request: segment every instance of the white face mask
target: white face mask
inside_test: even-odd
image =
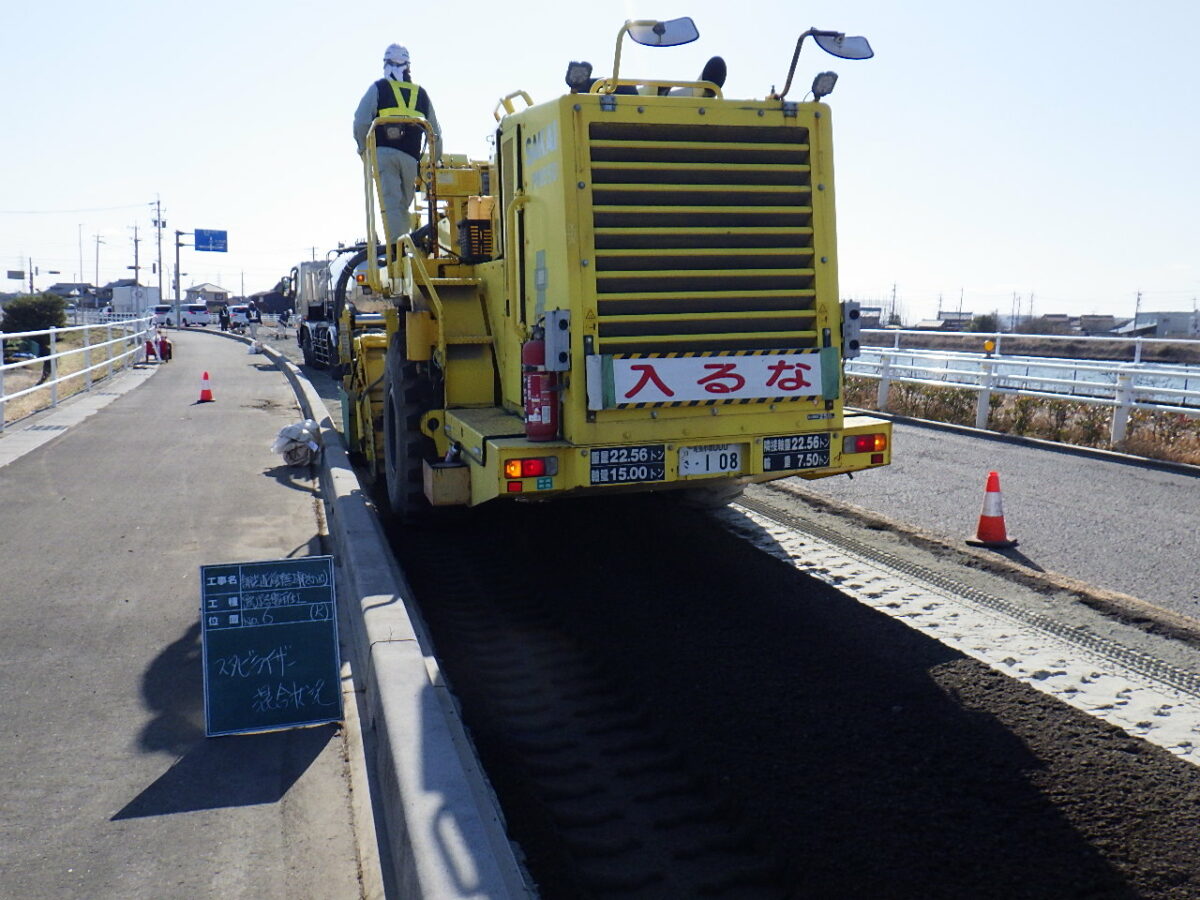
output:
[[[384,74],[386,78],[399,81],[408,81],[408,74],[409,64],[396,64],[391,62],[385,61],[384,68]]]

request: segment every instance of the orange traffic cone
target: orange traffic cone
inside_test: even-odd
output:
[[[1003,513],[998,473],[993,471],[988,474],[982,511],[979,520],[976,538],[968,538],[966,542],[971,545],[998,549],[1015,547],[1018,542],[1007,537]]]
[[[202,403],[215,401],[210,387],[209,380],[209,372],[203,372],[199,402]]]

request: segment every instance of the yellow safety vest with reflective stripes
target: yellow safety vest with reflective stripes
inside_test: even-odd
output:
[[[426,118],[427,99],[424,103],[423,91],[417,84],[382,78],[377,84],[378,94],[378,117],[407,116]],[[393,124],[379,126],[376,131],[376,146],[401,150],[419,159],[425,130],[417,126]]]

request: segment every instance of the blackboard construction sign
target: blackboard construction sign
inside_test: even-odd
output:
[[[206,730],[208,736],[276,730],[341,720],[342,716],[339,649],[337,637],[333,558],[325,556],[206,566],[201,567],[201,624]]]

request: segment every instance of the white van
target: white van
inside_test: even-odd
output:
[[[181,307],[181,322],[183,326],[197,325],[206,326],[211,323],[211,317],[206,304],[202,303],[191,303],[185,304]]]
[[[231,326],[242,327],[249,325],[249,307],[246,305],[232,305],[228,307]]]
[[[165,325],[169,326],[173,325],[173,307],[169,304],[160,304],[147,308],[143,315],[151,318],[151,326],[157,326]]]

